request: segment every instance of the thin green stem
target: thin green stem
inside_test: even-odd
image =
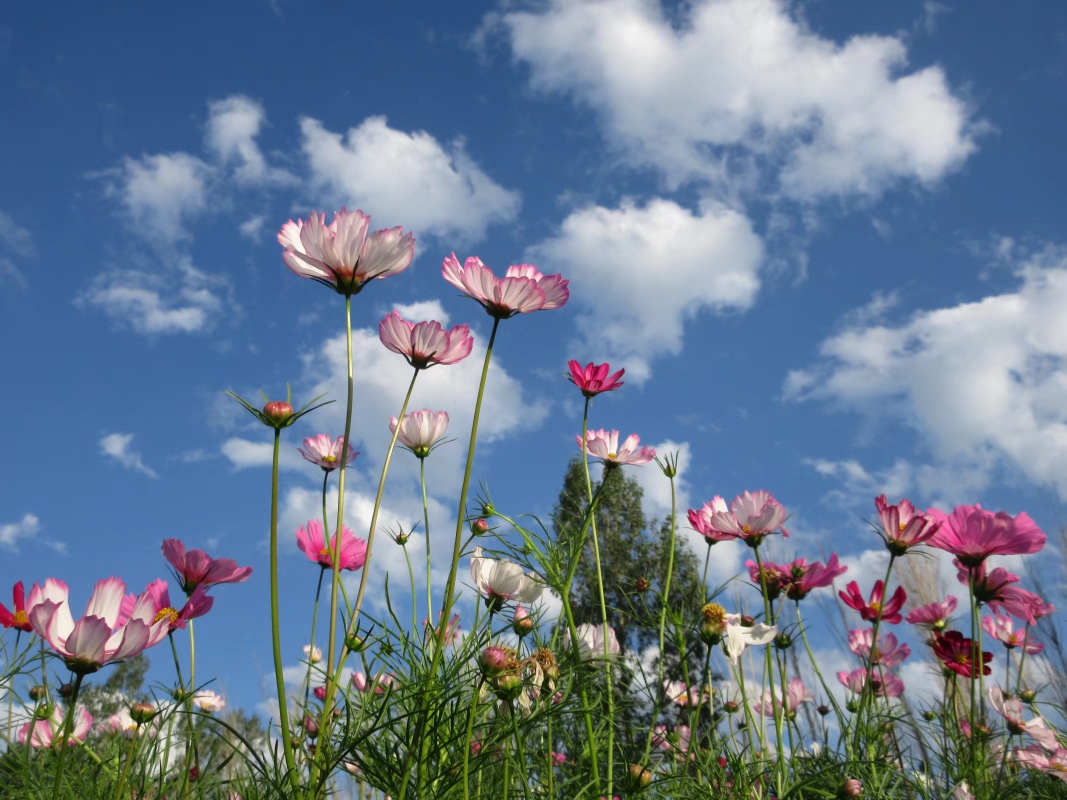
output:
[[[70,701],[59,741],[59,752],[52,794],[52,800],[58,800],[63,774],[66,752],[68,748],[68,739],[73,729],[75,713],[83,675],[79,673],[76,674]]]
[[[1016,693],[1020,692],[1023,679],[1025,659],[1027,654],[1029,636],[1030,632],[1030,623],[1026,625],[1024,638],[1020,654],[1016,687]]]
[[[771,662],[771,648],[767,646],[765,658],[765,671],[770,691],[775,729],[777,750],[776,757],[777,761],[778,797],[783,796],[784,770],[782,727],[782,713],[784,709],[780,706],[775,695],[775,690]],[[774,623],[769,596],[767,590],[766,576],[764,572],[758,546],[754,546],[753,550],[759,573],[762,593],[764,602],[766,624],[770,625]]]
[[[865,716],[869,702],[874,700],[874,690],[870,678],[878,652],[879,633],[884,607],[889,595],[889,583],[893,567],[897,556],[891,552],[883,584],[881,599],[878,606],[872,631],[871,648],[866,666],[866,671],[860,697],[859,707],[856,717],[856,733],[855,750],[859,752],[860,738],[869,721]]]
[[[324,574],[327,567],[321,566],[318,580],[313,609],[313,616],[310,634],[310,640],[308,658],[308,668],[305,677],[303,704],[305,712],[308,706],[311,688],[315,648],[315,638],[319,605]]]
[[[848,760],[852,759],[852,754],[851,742],[846,734],[847,730],[846,719],[833,693],[825,681],[806,635],[806,629],[801,616],[799,599],[796,603],[796,612],[798,627],[807,652],[814,671],[819,680],[828,699],[835,711],[839,724],[839,730],[846,746],[846,756]]]
[[[527,767],[524,748],[520,732],[517,721],[516,711],[513,703],[509,703],[509,715],[511,719],[513,732],[516,744],[516,756],[518,760],[521,775],[525,776]],[[522,789],[522,793],[525,800],[529,800],[528,785],[529,781],[524,778],[520,780],[520,785]]]
[[[469,800],[469,765],[472,742],[472,734],[475,714],[478,702],[479,693],[485,678],[480,676],[478,683],[474,690],[468,710],[468,714],[466,730],[466,735],[464,741],[465,750],[463,761],[463,794],[464,800]]]
[[[417,615],[417,600],[416,587],[412,564],[406,545],[401,545],[404,555],[409,575],[412,604],[412,638],[414,642],[418,636]]]
[[[13,675],[6,689],[7,698],[8,702],[7,719],[5,730],[5,737],[9,743],[14,741],[12,730],[13,702],[13,693],[10,683],[13,683]],[[17,654],[21,633],[21,629],[17,629],[14,649]]]
[[[138,724],[134,731],[130,746],[116,791],[114,796],[114,800],[120,800],[124,788],[126,783],[130,767],[133,760],[140,729],[140,724]]]
[[[426,594],[428,619],[432,625],[433,616],[432,612],[431,545],[426,483],[425,470],[425,457],[420,457],[420,480],[424,522],[424,529],[426,556]]]
[[[656,696],[661,698],[664,678],[666,621],[674,564],[676,529],[676,488],[674,478],[672,474],[669,478],[671,490],[671,521],[667,572],[661,600],[659,627],[659,657]],[[661,703],[653,702],[652,719],[650,723],[646,743],[644,761],[647,762],[650,754],[654,729],[657,721]],[[691,726],[691,730],[695,733],[695,729]],[[705,575],[707,565],[706,561],[705,566]]]

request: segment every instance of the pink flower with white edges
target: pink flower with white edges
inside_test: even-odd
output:
[[[605,645],[604,632],[605,626],[602,624],[584,623],[576,627],[578,656],[582,661],[601,660],[605,658],[614,658],[620,654],[621,649],[614,630],[611,626],[607,626],[607,639]],[[562,646],[564,650],[570,650],[573,646],[569,629],[564,632]]]
[[[403,356],[411,366],[421,370],[437,364],[455,364],[470,355],[473,347],[473,339],[466,324],[456,325],[446,332],[438,321],[426,321],[413,323],[403,319],[396,310],[382,319],[379,325],[379,336],[382,343],[388,349]]]
[[[1055,732],[1048,728],[1044,719],[1038,716],[1028,721],[1024,721],[1025,706],[1019,698],[1005,698],[1000,685],[991,685],[987,691],[990,703],[996,712],[1004,718],[1009,732],[1017,735],[1025,733],[1046,750],[1052,752],[1060,747]]]
[[[497,319],[506,319],[518,314],[555,309],[564,305],[569,299],[568,281],[558,274],[545,276],[533,265],[513,265],[508,268],[504,278],[497,278],[489,268],[477,257],[469,257],[462,267],[453,252],[443,261],[442,273],[445,280],[482,305],[489,315]]]
[[[170,631],[170,618],[155,620],[154,599],[146,592],[138,597],[128,620],[119,620],[126,584],[120,579],[114,577],[97,582],[84,615],[75,622],[71,614],[68,587],[64,582],[49,578],[42,587],[34,583],[27,602],[30,625],[63,659],[69,670],[81,675],[89,674],[112,662],[130,658],[159,643]]]
[[[537,576],[525,573],[520,565],[507,560],[496,560],[482,557],[482,547],[476,547],[470,559],[470,568],[473,584],[491,606],[501,607],[505,601],[514,601],[520,603],[530,604],[540,597],[544,587],[543,583]]]
[[[636,434],[632,434],[619,445],[619,430],[608,430],[587,430],[585,442],[587,446],[583,447],[582,435],[576,435],[576,443],[580,451],[587,452],[590,457],[601,459],[607,468],[627,465],[642,465],[652,461],[655,456],[655,449],[640,445],[640,437]]]
[[[1017,748],[1014,752],[1014,761],[1025,768],[1042,772],[1067,782],[1067,749],[1060,747],[1049,750],[1037,745],[1032,745],[1025,748]],[[970,800],[974,800],[972,795]]]
[[[601,393],[612,391],[624,385],[619,379],[624,375],[625,370],[621,369],[614,373],[609,375],[610,367],[608,363],[597,365],[591,362],[584,367],[577,360],[572,360],[568,362],[569,373],[566,377],[580,389],[584,397],[590,399]]]
[[[928,545],[945,550],[955,555],[965,567],[976,567],[991,555],[1019,555],[1036,553],[1042,549],[1047,537],[1025,512],[1013,517],[1003,511],[992,513],[977,504],[973,506],[962,505],[955,508],[950,515],[933,507],[926,512],[942,525],[928,541]]]
[[[175,576],[186,595],[191,595],[197,586],[203,585],[205,589],[218,584],[244,582],[252,574],[252,567],[238,567],[234,560],[226,558],[214,559],[198,548],[187,552],[184,543],[177,539],[170,538],[163,541],[161,549],[163,555],[175,570]]]
[[[1026,655],[1036,655],[1042,653],[1045,644],[1029,640],[1027,630],[1015,630],[1011,616],[995,610],[993,616],[983,616],[981,621],[982,627],[990,636],[1002,642],[1008,650],[1018,647],[1025,647]]]
[[[121,707],[119,711],[111,715],[104,721],[100,727],[109,732],[119,734],[128,739],[132,739],[137,730],[138,725],[131,717],[127,709]]]
[[[288,221],[278,233],[278,241],[285,248],[282,257],[287,267],[298,276],[314,280],[346,296],[360,292],[368,281],[393,276],[405,270],[413,260],[415,241],[412,233],[404,234],[402,226],[368,233],[370,217],[359,210],[351,212],[342,207],[328,227],[325,223],[325,214],[311,213],[307,220]]]
[[[18,733],[18,741],[36,748],[45,747],[50,747],[61,739],[65,715],[64,710],[57,704],[49,718],[29,722],[22,726]],[[74,726],[66,742],[69,747],[85,740],[91,730],[93,718],[84,706],[78,706],[75,711]]]
[[[766,535],[779,531],[785,536],[789,535],[783,524],[787,517],[786,511],[768,491],[760,490],[755,492],[746,491],[735,497],[727,510],[720,508],[713,508],[707,518],[706,527],[710,533],[702,531],[706,538],[718,540],[740,539],[750,546],[757,547]]]
[[[691,526],[705,537],[709,545],[736,538],[733,534],[719,532],[712,524],[712,518],[717,513],[729,514],[729,507],[724,499],[717,495],[710,501],[705,503],[701,509],[690,509],[687,513]]]
[[[861,695],[869,677],[871,682],[871,690],[875,696],[888,698],[901,696],[905,689],[903,681],[893,673],[888,671],[873,669],[869,671],[865,667],[850,671],[840,671],[836,673],[839,682],[856,695]]]
[[[874,500],[880,518],[882,531],[887,548],[896,555],[902,555],[911,547],[927,542],[938,530],[941,524],[938,519],[929,514],[918,511],[909,500],[903,498],[897,506],[889,504],[884,494]]]
[[[443,410],[435,412],[428,409],[422,409],[404,415],[397,438],[400,443],[421,459],[427,457],[444,435],[449,423],[449,414]],[[398,421],[396,417],[391,417],[389,425],[391,433],[396,432]]]
[[[875,650],[873,664],[888,668],[892,668],[906,660],[911,653],[908,643],[899,643],[894,633],[883,633],[879,635],[878,645]],[[851,630],[848,637],[849,649],[866,662],[870,662],[872,657],[871,651],[873,636],[873,629],[869,628]]]
[[[144,594],[148,602],[148,610],[154,623],[167,619],[169,625],[168,632],[185,628],[189,620],[202,616],[212,609],[214,599],[206,594],[206,589],[201,585],[194,590],[180,610],[171,604],[168,583],[160,578],[148,584]],[[119,624],[122,624],[132,616],[134,609],[141,598],[131,593],[125,595],[120,607]]]
[[[318,520],[311,520],[305,525],[298,528],[296,532],[297,543],[300,550],[312,561],[327,569],[333,567],[333,554],[337,544],[337,534],[333,536],[328,546],[325,541],[322,523]],[[339,558],[340,569],[352,571],[360,569],[365,563],[367,546],[364,540],[355,536],[345,525],[342,530]]]
[[[959,605],[956,597],[949,595],[945,600],[928,604],[915,608],[907,614],[906,621],[910,624],[936,631],[941,631],[947,626],[949,619]]]
[[[304,449],[298,448],[300,453],[306,460],[319,466],[327,473],[340,467],[340,458],[345,439],[342,435],[335,440],[325,434],[319,434],[314,437],[304,439]],[[350,464],[360,453],[354,450],[349,442],[346,464]]]

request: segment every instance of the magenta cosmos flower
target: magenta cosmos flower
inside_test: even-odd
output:
[[[854,581],[847,584],[845,591],[840,591],[839,595],[844,603],[858,612],[864,620],[874,622],[879,619],[879,612],[881,621],[890,624],[899,624],[903,618],[899,612],[906,599],[906,592],[903,586],[899,586],[888,601],[884,600],[884,583],[881,579],[874,584],[869,603],[864,597],[860,591],[858,583]]]
[[[732,539],[741,539],[751,547],[758,547],[766,535],[779,531],[785,536],[789,535],[783,524],[787,516],[786,511],[770,493],[764,490],[746,492],[735,497],[727,510],[724,500],[718,496],[699,512],[690,512],[689,519],[708,541],[720,541]]]
[[[68,586],[63,582],[50,577],[42,587],[35,583],[30,592],[28,604],[30,622],[35,632],[48,642],[72,672],[83,675],[95,672],[109,663],[130,658],[159,643],[170,632],[169,619],[156,620],[151,599],[146,591],[138,597],[128,620],[119,620],[126,586],[122,580],[114,577],[97,582],[84,615],[75,622],[70,611]]]
[[[1030,641],[1026,630],[1015,630],[1011,616],[995,611],[993,616],[984,616],[981,621],[982,627],[988,634],[1001,642],[1009,650],[1017,647],[1024,648],[1024,652],[1029,655],[1040,654],[1044,648],[1044,644],[1036,641]]]
[[[0,602],[0,625],[6,628],[14,628],[20,631],[27,632],[32,631],[25,605],[24,586],[23,582],[19,581],[13,586],[13,603],[11,611]]]
[[[558,274],[545,276],[532,265],[513,265],[508,268],[504,278],[500,279],[476,257],[469,257],[462,267],[453,252],[443,263],[442,274],[447,281],[468,296],[481,304],[488,314],[496,319],[506,319],[518,314],[555,309],[564,305],[569,299],[568,281]]]
[[[987,573],[985,563],[981,562],[977,567],[967,568],[957,558],[954,562],[958,568],[957,577],[961,584],[968,586],[973,577],[975,599],[980,604],[987,604],[994,610],[1001,609],[1031,624],[1035,623],[1038,617],[1044,613],[1046,608],[1051,608],[1037,595],[1018,586],[1020,578],[1000,566]]]
[[[645,446],[640,446],[640,437],[636,434],[632,434],[619,445],[619,430],[587,430],[586,435],[587,447],[583,447],[582,435],[575,436],[578,449],[592,457],[601,459],[605,466],[609,468],[627,465],[643,465],[655,458],[655,449]]]
[[[977,504],[973,506],[958,505],[949,516],[938,509],[930,509],[927,513],[942,524],[927,544],[951,552],[965,567],[976,567],[991,555],[1033,554],[1042,549],[1047,537],[1024,511],[1014,518],[1003,511],[994,513],[983,509]]]
[[[799,558],[790,563],[779,565],[767,563],[763,564],[767,576],[775,580],[777,592],[784,592],[788,598],[797,601],[801,600],[814,589],[830,586],[837,577],[847,572],[848,567],[840,565],[837,554],[832,554],[827,563],[816,562],[808,563],[806,559]],[[755,583],[760,586],[758,569],[754,561],[750,560],[746,564]],[[768,585],[769,594],[771,589],[769,580]]]
[[[299,276],[317,281],[346,296],[359,293],[368,281],[396,275],[406,269],[413,259],[415,241],[412,233],[404,234],[402,227],[380,230],[367,234],[370,217],[359,210],[352,212],[343,207],[328,227],[325,223],[325,214],[312,213],[307,220],[287,221],[276,238],[285,249],[282,256],[287,267]]]
[[[144,598],[147,602],[148,610],[154,623],[167,620],[169,624],[168,632],[184,628],[189,620],[202,616],[210,611],[213,605],[214,599],[206,594],[205,586],[197,586],[180,610],[172,605],[169,595],[169,588],[166,581],[158,579],[148,584],[142,598],[130,593],[124,596],[120,609],[119,624],[132,617],[136,604]]]
[[[404,320],[397,311],[393,311],[380,321],[379,330],[380,340],[388,349],[403,356],[415,369],[426,369],[435,364],[455,364],[470,355],[473,345],[467,324],[456,325],[446,333],[438,321],[427,321],[415,323]]]
[[[865,668],[859,668],[850,672],[840,671],[836,673],[839,682],[854,694],[861,695],[869,677],[871,684],[871,688],[875,696],[888,698],[901,696],[906,688],[903,681],[893,673],[875,670],[869,671]]]
[[[344,447],[344,437],[340,436],[335,440],[325,434],[320,433],[314,437],[304,439],[304,449],[298,448],[302,456],[308,461],[321,467],[324,471],[329,472],[337,469],[340,465],[341,452]],[[349,441],[346,464],[351,464],[360,453],[354,450]]]
[[[298,546],[308,559],[327,569],[332,568],[332,554],[337,542],[336,532],[328,547],[324,539],[322,521],[310,520],[305,527],[299,527],[296,532]],[[341,537],[340,569],[353,571],[362,568],[366,559],[366,543],[363,539],[356,537],[352,531],[343,525]]]
[[[64,710],[56,704],[50,717],[30,722],[22,726],[18,733],[18,741],[36,748],[51,747],[54,743],[58,744],[60,734],[64,724]],[[91,730],[93,718],[84,706],[78,706],[75,711],[73,728],[67,740],[66,745],[71,746],[83,742]]]
[[[422,409],[405,415],[400,425],[400,429],[397,437],[401,444],[421,459],[426,458],[438,443],[446,431],[449,423],[449,415],[444,411],[435,412],[428,409]],[[390,431],[396,433],[398,422],[396,417],[390,417]]]
[[[935,654],[947,668],[965,678],[975,678],[977,671],[973,662],[973,651],[974,643],[972,639],[964,637],[959,631],[950,631],[936,637],[933,649]],[[982,651],[981,656],[981,667],[983,676],[991,674],[991,668],[986,665],[994,659],[992,653]]]
[[[848,637],[849,649],[863,660],[886,668],[893,668],[908,658],[911,653],[908,643],[899,643],[894,633],[887,633],[879,635],[878,644],[874,651],[872,659],[873,628],[851,630]]]
[[[619,379],[624,375],[625,370],[621,369],[609,376],[610,368],[608,363],[597,365],[591,362],[583,368],[579,362],[574,359],[568,362],[569,370],[568,379],[578,387],[586,398],[590,399],[601,393],[612,391],[624,385]]]
[[[930,514],[919,512],[908,499],[902,499],[898,505],[890,505],[884,494],[875,499],[875,505],[880,517],[883,538],[889,551],[898,556],[906,553],[909,548],[927,542],[940,529],[940,521]]]
[[[907,614],[906,621],[910,624],[930,629],[932,631],[942,631],[946,626],[950,617],[956,610],[958,603],[956,596],[947,596],[945,600],[928,604],[914,609]]]
[[[235,561],[227,558],[213,559],[202,550],[196,549],[187,552],[184,543],[177,539],[167,539],[163,541],[161,549],[164,556],[174,569],[176,579],[187,596],[191,595],[198,586],[202,585],[206,588],[219,584],[244,582],[252,574],[252,567],[238,567]]]

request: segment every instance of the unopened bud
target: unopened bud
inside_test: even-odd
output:
[[[288,402],[282,401],[273,401],[267,403],[263,408],[263,414],[274,423],[278,425],[288,420],[293,414],[293,408]]]
[[[351,634],[345,637],[345,646],[349,651],[357,653],[361,652],[366,648],[367,644],[363,638],[355,634]]]
[[[37,719],[47,719],[51,717],[54,711],[54,704],[48,703],[44,703],[38,707],[35,714]]]
[[[1030,689],[1024,689],[1019,692],[1019,699],[1028,704],[1033,703],[1037,695],[1037,691]]]
[[[35,702],[40,700],[46,696],[45,686],[35,685],[29,689],[29,698]]]
[[[925,721],[931,722],[937,719],[937,715],[935,712],[928,710],[922,712],[922,716]]]
[[[855,798],[859,798],[862,794],[862,786],[860,781],[854,778],[850,778],[845,780],[838,790],[838,796],[844,800],[851,800]]]
[[[850,700],[846,702],[846,709],[851,713],[856,713],[859,707],[858,703],[854,700]]]
[[[534,628],[534,620],[520,604],[514,612],[513,622],[512,626],[515,633],[521,637],[525,636],[532,632]]]
[[[489,523],[484,519],[478,519],[471,523],[471,532],[475,535],[482,535],[489,531]]]
[[[748,615],[741,615],[740,622],[741,626],[746,627],[753,627],[755,624],[755,619]]]
[[[644,578],[638,578],[635,582],[635,590],[640,593],[644,593],[648,591],[649,587],[649,581]]]
[[[733,714],[738,712],[741,706],[735,701],[730,700],[723,703],[723,709],[729,714]]]
[[[197,781],[199,777],[199,773],[198,768],[194,766],[189,769],[189,781],[193,782]]]
[[[334,708],[332,711],[332,715],[335,719],[340,717],[342,713],[341,709],[339,708]]]
[[[405,546],[409,539],[409,534],[405,533],[401,531],[402,532],[397,533],[394,539],[397,544],[401,546]]]
[[[158,711],[156,707],[149,703],[141,703],[132,704],[129,710],[130,717],[138,724],[142,725],[147,723],[155,717]]]
[[[775,636],[774,641],[775,647],[780,650],[786,650],[791,646],[792,642],[788,634],[783,633]]]
[[[58,692],[61,697],[65,698],[69,698],[73,693],[73,688],[72,684],[68,683],[64,683],[59,687]]]
[[[187,692],[180,687],[176,687],[171,694],[176,703],[181,703],[185,701],[189,698],[191,693]]]
[[[487,502],[482,505],[481,512],[482,516],[487,518],[493,516],[495,513],[495,507],[491,502]]]
[[[511,671],[500,675],[494,679],[493,683],[498,695],[502,698],[510,701],[516,699],[521,693],[523,689],[523,683],[521,675],[515,671]]]
[[[486,677],[491,677],[499,674],[506,670],[508,665],[508,654],[500,648],[491,646],[485,649],[481,654],[479,660],[479,665],[482,672]]]
[[[652,775],[649,770],[637,764],[631,764],[629,767],[629,775],[633,786],[639,790],[647,789],[652,784]]]
[[[827,705],[823,704],[817,707],[817,710],[820,715],[825,717],[829,714],[831,709]]]
[[[305,716],[303,726],[309,738],[316,738],[319,732],[319,726],[317,722],[309,716]]]

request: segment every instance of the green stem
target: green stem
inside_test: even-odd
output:
[[[509,702],[509,709],[516,746],[516,754],[519,764],[520,775],[525,776],[527,767],[524,749],[519,731],[514,703]],[[528,787],[529,781],[524,778],[520,780],[524,800],[529,800]],[[507,786],[505,786],[505,797],[507,792]]]
[[[58,757],[52,795],[52,800],[58,800],[63,774],[68,739],[73,729],[76,706],[82,681],[84,675],[76,674],[71,697],[59,742],[60,751]]]
[[[321,566],[318,580],[313,609],[313,617],[310,635],[310,640],[308,658],[308,667],[305,678],[303,706],[305,713],[308,706],[311,687],[314,661],[315,641],[318,611],[324,574],[327,567]]]
[[[468,710],[468,714],[465,740],[465,749],[463,761],[463,796],[464,800],[469,800],[469,765],[472,742],[472,736],[474,720],[480,690],[484,681],[484,677],[479,677],[479,681],[474,690]]]
[[[773,716],[775,727],[777,751],[776,756],[778,777],[778,797],[783,797],[784,771],[782,727],[782,713],[784,709],[779,704],[775,695],[774,681],[771,662],[771,648],[767,646],[765,657],[765,670],[771,696]],[[766,624],[770,625],[775,623],[772,617],[771,605],[767,590],[766,577],[757,545],[753,549],[760,577],[761,587],[764,603]]]
[[[860,698],[859,709],[856,716],[856,733],[855,750],[859,753],[860,739],[861,734],[869,721],[865,717],[869,700],[874,701],[874,691],[870,677],[874,667],[874,662],[878,655],[878,649],[879,633],[884,607],[889,597],[889,583],[893,567],[897,556],[891,552],[883,584],[882,596],[877,610],[872,632],[871,648],[866,667],[866,672]]]
[[[418,641],[414,638],[418,636],[417,615],[417,598],[415,580],[411,560],[405,544],[400,546],[404,554],[409,576],[412,601],[412,641]]]
[[[1026,627],[1023,644],[1021,649],[1016,686],[1016,694],[1021,690],[1021,688],[1024,672],[1024,667],[1028,644],[1030,628],[1029,622]]]
[[[659,658],[656,696],[661,698],[664,677],[666,618],[673,572],[675,548],[676,526],[676,489],[674,477],[670,476],[670,480],[672,504],[668,562],[667,573],[662,596],[659,625]],[[661,703],[654,702],[652,712],[652,719],[650,723],[646,743],[644,759],[646,763],[650,755],[654,729],[657,721]],[[704,567],[706,577],[707,560]],[[691,732],[696,730],[691,725]]]
[[[278,697],[280,730],[286,767],[295,798],[302,798],[302,794],[291,740],[291,734],[283,670],[284,665],[281,646],[279,602],[278,567],[278,516],[280,428],[275,428],[272,465],[271,513],[270,528],[270,602],[272,633],[273,656]]]
[[[806,630],[801,616],[799,599],[796,606],[797,623],[807,652],[814,671],[834,710],[839,723],[839,730],[846,747],[846,756],[848,760],[852,759],[850,741],[846,734],[847,730],[846,719],[834,695],[825,681],[806,635]]]
[[[431,546],[427,496],[425,472],[425,457],[420,457],[420,480],[423,510],[426,551],[426,564],[427,568],[426,581],[426,594],[428,619],[432,625],[432,591],[431,568]]]
[[[133,759],[140,729],[140,724],[138,724],[134,732],[131,743],[116,791],[114,796],[114,800],[120,800],[124,788],[126,783],[131,763]]]

